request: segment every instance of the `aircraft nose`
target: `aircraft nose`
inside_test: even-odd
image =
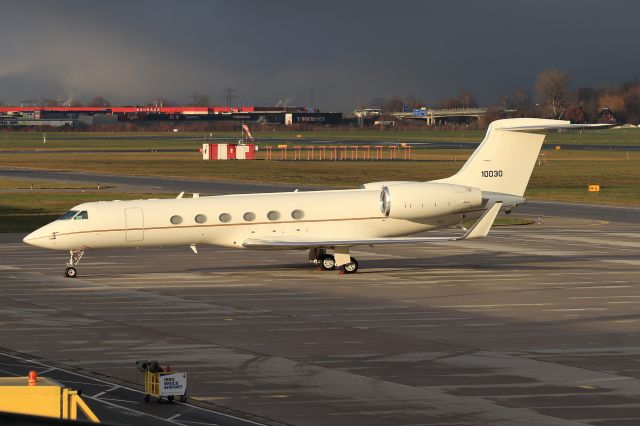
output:
[[[49,231],[44,229],[47,227],[43,227],[34,231],[27,235],[23,238],[23,242],[38,247],[47,248],[51,246],[51,232],[47,232]]]

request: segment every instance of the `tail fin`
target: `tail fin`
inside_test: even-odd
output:
[[[483,141],[459,171],[455,175],[439,181],[449,183],[475,187],[485,191],[522,196],[525,191],[541,148],[545,135],[525,132],[559,128],[573,127],[566,121],[523,118],[498,120],[491,123]]]

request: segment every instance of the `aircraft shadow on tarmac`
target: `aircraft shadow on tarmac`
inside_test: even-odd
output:
[[[428,272],[435,269],[440,271],[445,270],[511,271],[568,271],[572,270],[587,271],[601,271],[601,267],[595,264],[595,261],[618,260],[636,260],[635,256],[582,255],[573,257],[569,256],[509,256],[508,254],[494,253],[489,256],[480,256],[476,254],[450,256],[435,258],[412,258],[373,260],[360,259],[360,271],[355,275],[367,275],[379,273],[420,272]],[[229,265],[209,265],[205,267],[188,267],[179,271],[167,271],[157,270],[154,272],[207,273],[252,272],[287,271],[310,271],[314,272],[318,269],[309,263],[294,263],[265,264]],[[93,273],[85,270],[81,275],[82,278],[114,277],[114,273]],[[131,275],[144,274],[149,272],[125,271],[124,275]],[[323,271],[328,274],[332,271]]]
[[[590,255],[568,256],[531,255],[523,256],[516,256],[505,253],[494,252],[481,254],[473,253],[442,257],[386,259],[380,260],[361,258],[358,274],[370,274],[383,272],[398,272],[427,271],[434,269],[469,270],[467,269],[493,271],[535,271],[578,270],[582,271],[591,270],[598,271],[602,269],[593,261],[636,259],[634,255],[624,256]],[[307,263],[294,262],[296,263],[262,264],[244,265],[240,268],[234,265],[210,265],[206,267],[187,268],[184,272],[204,273],[252,271],[297,270],[313,270],[314,266]]]

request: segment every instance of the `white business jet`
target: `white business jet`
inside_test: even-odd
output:
[[[524,202],[523,196],[545,136],[535,132],[550,129],[577,127],[566,121],[522,118],[499,120],[491,123],[483,141],[459,171],[449,178],[425,182],[389,181],[364,184],[361,189],[231,195],[184,198],[136,200],[91,202],[77,205],[56,220],[27,235],[22,241],[43,248],[69,251],[71,256],[64,274],[68,277],[77,277],[76,266],[87,249],[186,245],[197,254],[197,244],[209,244],[242,249],[309,250],[309,260],[324,270],[340,269],[344,274],[358,271],[358,261],[350,255],[350,248],[359,245],[442,242],[486,237],[501,207],[507,211]],[[480,218],[462,236],[406,237],[411,234],[456,225],[469,218]]]

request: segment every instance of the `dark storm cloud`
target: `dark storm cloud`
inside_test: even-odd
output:
[[[214,102],[223,103],[222,92],[227,85],[237,89],[237,103],[270,104],[287,99],[289,103],[308,104],[312,88],[317,106],[323,109],[348,110],[375,97],[411,94],[432,103],[466,88],[488,103],[518,87],[531,88],[539,71],[553,66],[571,73],[572,86],[614,84],[639,76],[640,65],[635,28],[640,11],[640,2],[625,1],[568,0],[564,1],[353,1],[244,1],[126,1],[94,2],[90,1],[5,1],[0,18],[0,99],[15,101],[32,98],[87,98],[98,94],[120,103],[142,103],[162,96],[184,103],[193,91],[209,94]]]

